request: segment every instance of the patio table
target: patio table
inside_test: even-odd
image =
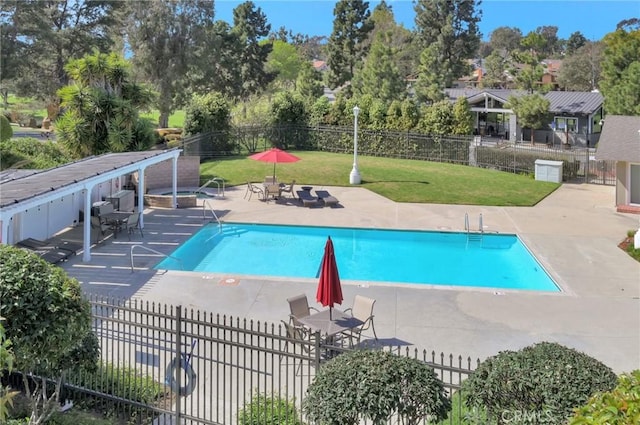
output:
[[[334,308],[331,311],[331,320],[329,317],[330,310],[329,309],[318,312],[302,318],[297,318],[298,321],[313,331],[319,331],[322,336],[331,337],[343,332],[363,325],[362,321],[340,310]]]
[[[127,219],[133,214],[129,212],[123,212],[116,211],[100,215],[100,218],[105,220],[106,223],[113,227],[114,233],[114,238],[117,238],[117,233],[127,221]]]

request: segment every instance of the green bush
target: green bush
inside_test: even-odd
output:
[[[77,376],[70,375],[66,381],[77,385],[90,388],[98,392],[124,398],[144,404],[153,405],[165,392],[164,385],[154,381],[152,377],[138,374],[135,369],[109,364],[100,364],[96,372],[79,374]]]
[[[72,159],[63,148],[60,144],[49,141],[43,141],[33,138],[20,138],[5,142],[0,142],[0,169],[6,169],[12,167],[18,168],[41,169],[46,169],[62,165],[71,161]]]
[[[343,425],[355,424],[363,420],[369,420],[376,424],[385,423],[395,413],[401,418],[404,425],[416,424],[425,417],[434,422],[446,418],[450,405],[442,383],[435,374],[432,368],[419,360],[395,355],[382,351],[357,350],[340,355],[322,366],[307,391],[307,395],[303,402],[303,409],[309,420],[324,424]]]
[[[91,305],[83,298],[79,282],[69,277],[63,269],[47,262],[34,253],[8,245],[0,245],[0,252],[0,315],[6,319],[5,326],[7,337],[11,339],[15,362],[15,369],[21,371],[23,388],[33,388],[33,391],[27,391],[31,404],[33,423],[43,423],[56,410],[61,383],[65,372],[89,372],[95,369],[99,353],[98,340],[91,328]],[[57,381],[48,387],[56,389],[50,396],[42,397],[38,394],[40,389],[44,390],[46,377]]]
[[[214,92],[202,96],[196,95],[187,107],[183,132],[185,136],[193,135],[203,133],[209,133],[216,132],[205,140],[201,140],[200,153],[202,157],[211,157],[218,154],[228,154],[234,150],[234,146],[229,140],[229,133],[231,129],[231,122],[230,107],[226,98],[220,93]]]
[[[0,142],[4,142],[10,140],[13,135],[13,130],[10,122],[5,115],[0,115]]]
[[[570,422],[570,425],[594,425],[598,424],[619,425],[636,424],[640,423],[640,370],[636,370],[628,374],[621,375],[618,379],[618,385],[611,391],[596,394],[583,406],[576,410],[576,413]]]
[[[590,396],[599,391],[608,391],[615,386],[617,378],[611,369],[597,360],[577,351],[555,343],[543,342],[525,348],[519,351],[504,351],[485,360],[462,385],[468,407],[486,408],[490,418],[499,423],[516,420],[520,423],[565,423],[575,408],[585,403]]]
[[[295,403],[280,397],[266,394],[256,393],[250,401],[246,403],[239,413],[238,418],[238,425],[303,425],[300,419],[300,415],[295,406]]]

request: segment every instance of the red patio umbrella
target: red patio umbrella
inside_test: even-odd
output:
[[[278,148],[271,148],[269,150],[251,155],[249,158],[254,160],[272,163],[274,164],[274,168],[273,175],[275,178],[275,168],[277,163],[287,163],[296,162],[300,160],[300,158],[294,155],[282,150]]]
[[[329,314],[331,320],[331,310],[334,304],[342,304],[343,298],[338,270],[335,258],[333,243],[329,236],[325,246],[324,255],[322,263],[319,282],[317,290],[316,298],[324,307],[329,306],[330,310]]]

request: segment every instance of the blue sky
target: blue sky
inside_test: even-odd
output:
[[[579,31],[588,39],[599,40],[606,34],[615,30],[617,23],[622,20],[640,16],[640,0],[578,0],[572,1],[558,0],[484,0],[481,6],[483,12],[480,28],[484,39],[487,39],[492,30],[500,26],[518,27],[524,35],[540,26],[558,26],[558,37],[567,39],[572,32]],[[283,26],[295,33],[329,36],[332,30],[334,1],[326,0],[253,0],[256,5],[261,8],[274,31]],[[386,0],[392,7],[397,22],[402,23],[406,28],[413,29],[415,14],[412,1],[404,0]],[[243,1],[229,0],[216,0],[216,18],[232,22],[232,10]],[[370,8],[373,9],[380,1],[370,0]]]

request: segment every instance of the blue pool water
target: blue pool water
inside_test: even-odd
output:
[[[156,266],[157,269],[181,270],[216,273],[290,277],[299,278],[314,278],[318,276],[327,236],[332,237],[340,278],[344,280],[481,287],[542,291],[559,291],[557,286],[516,235],[485,234],[480,241],[467,241],[467,233],[370,229],[225,223],[221,233],[217,224],[207,225],[171,254],[182,261],[167,258]]]

